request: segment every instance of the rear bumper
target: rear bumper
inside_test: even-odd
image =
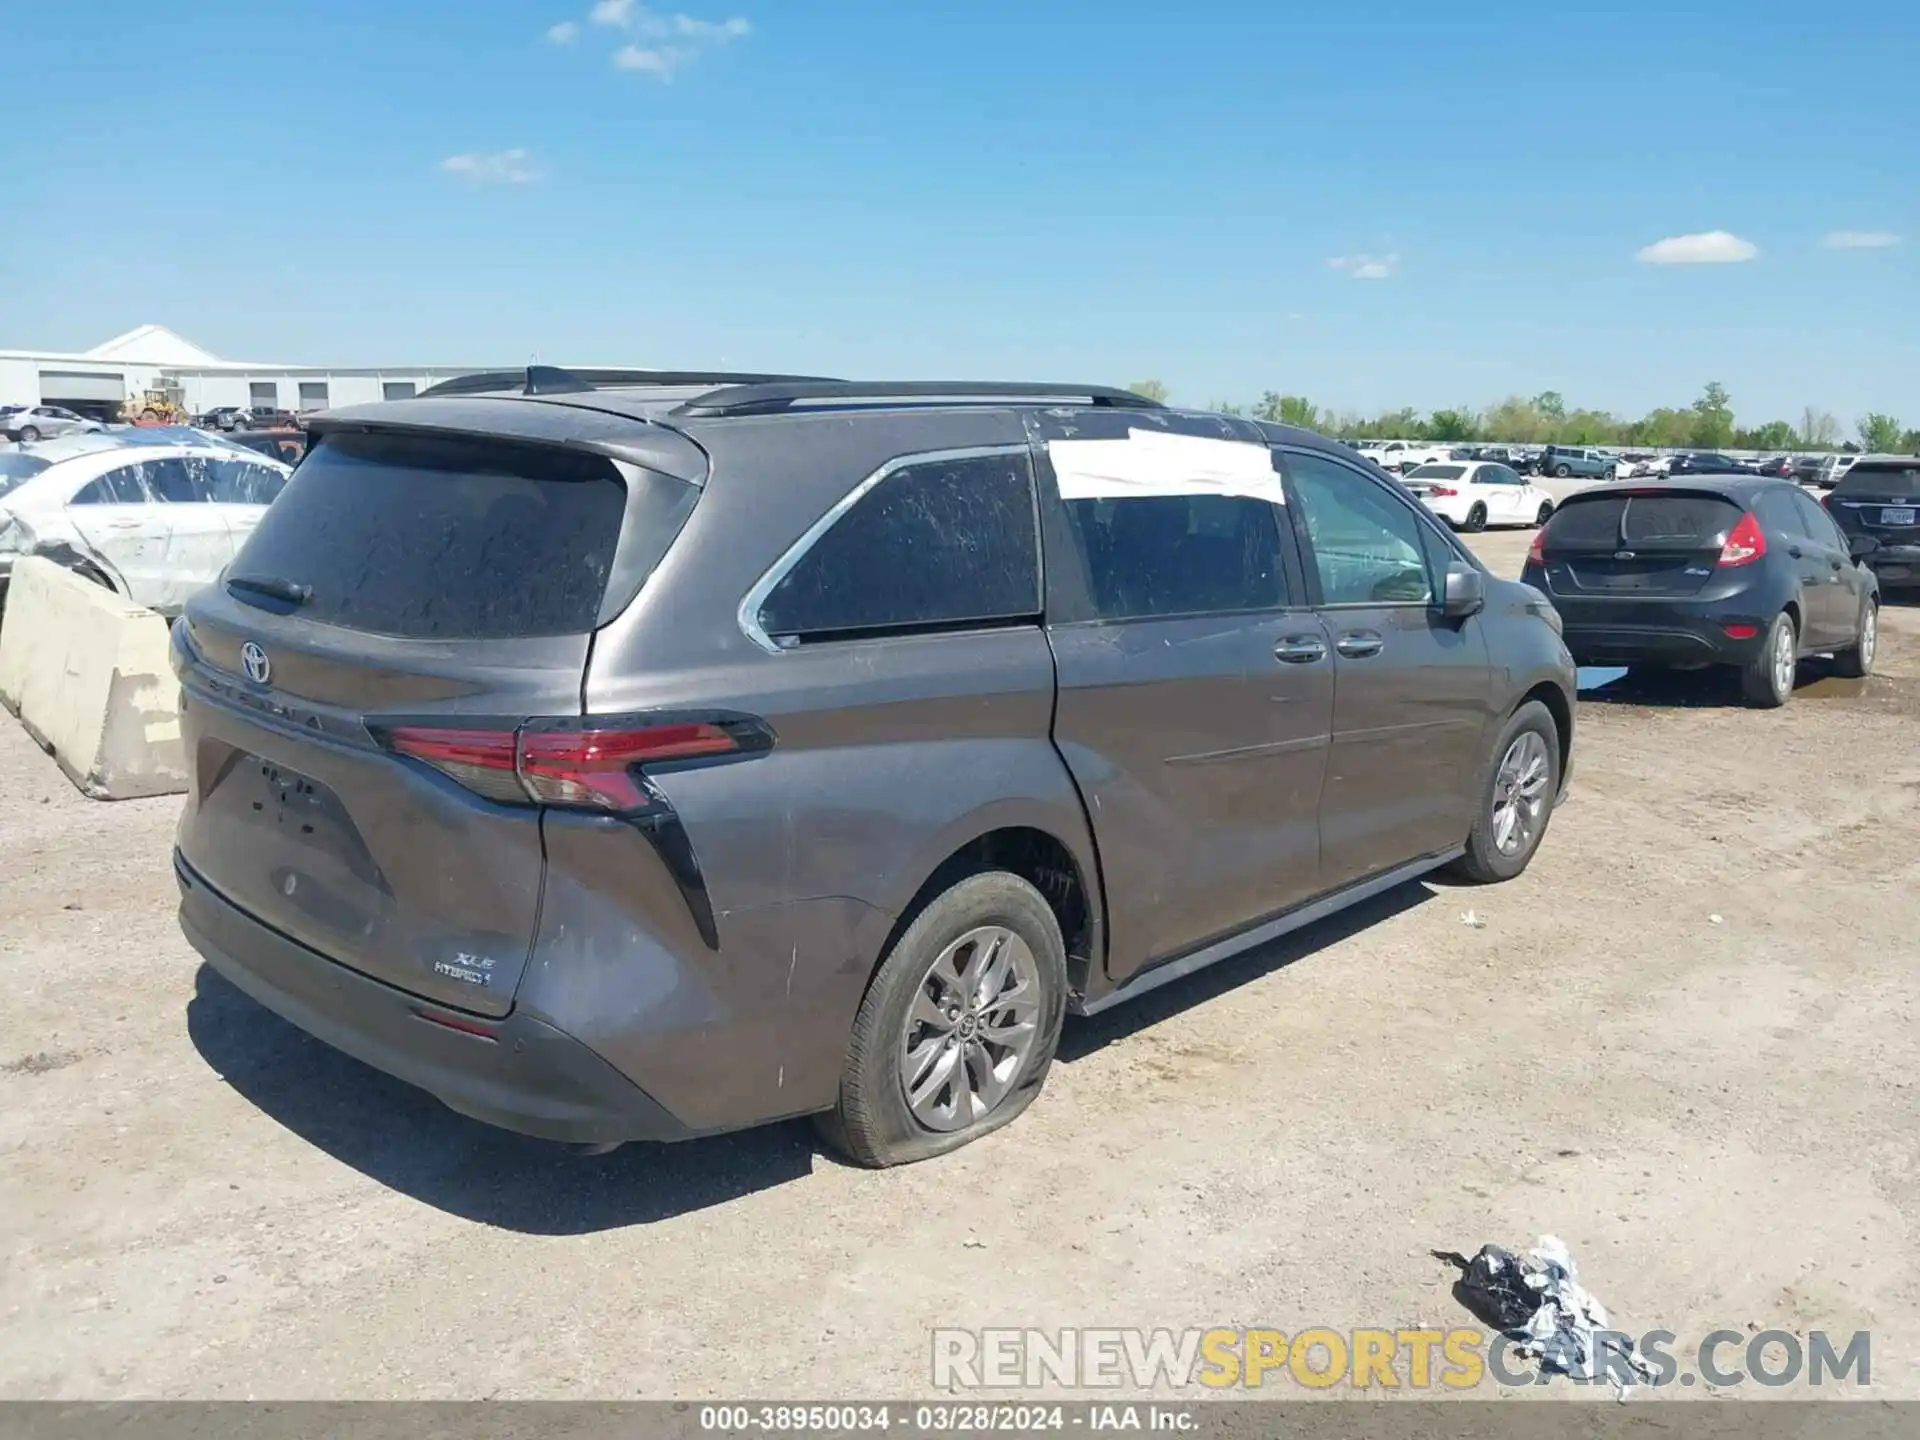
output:
[[[1764,641],[1764,622],[1755,637],[1738,641],[1727,636],[1719,623],[1702,620],[1695,624],[1671,621],[1656,625],[1566,624],[1564,641],[1578,666],[1746,664]]]
[[[189,942],[217,972],[257,1002],[328,1045],[434,1095],[451,1109],[480,1121],[537,1138],[586,1145],[687,1139],[689,1130],[588,1046],[552,1026],[522,1014],[489,1021],[425,1001],[341,966],[262,924],[215,892],[176,851],[173,864],[181,891],[180,924]],[[487,1034],[470,1034],[423,1018],[424,1014],[444,1015]]]
[[[1865,562],[1878,578],[1894,584],[1920,584],[1920,546],[1884,546],[1870,553]]]

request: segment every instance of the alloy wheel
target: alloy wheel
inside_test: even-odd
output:
[[[1784,621],[1776,627],[1772,658],[1772,678],[1776,694],[1784,698],[1792,693],[1796,670],[1796,643],[1794,630],[1790,621]]]
[[[1548,801],[1547,788],[1552,770],[1546,741],[1538,731],[1529,729],[1516,736],[1503,756],[1495,773],[1492,806],[1492,836],[1496,849],[1507,857],[1524,853],[1532,845],[1539,832]]]
[[[1864,609],[1860,625],[1858,644],[1858,654],[1862,673],[1871,672],[1877,644],[1877,607],[1870,604]]]
[[[989,925],[970,930],[942,950],[925,973],[911,1003],[900,1042],[900,1078],[906,1104],[917,1121],[933,1131],[952,1132],[983,1119],[1004,1099],[1023,1070],[1039,1038],[1041,990],[1037,961],[1027,943],[1005,926]]]

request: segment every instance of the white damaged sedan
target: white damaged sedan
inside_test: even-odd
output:
[[[1403,483],[1427,508],[1457,530],[1476,532],[1491,526],[1534,526],[1544,524],[1554,510],[1554,496],[1507,466],[1495,462],[1451,461],[1421,465],[1406,474]]]
[[[13,561],[21,555],[50,552],[137,603],[172,616],[196,590],[217,579],[292,473],[288,466],[258,453],[182,434],[149,430],[62,438],[0,456],[0,588],[9,579]]]

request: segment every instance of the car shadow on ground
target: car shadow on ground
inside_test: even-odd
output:
[[[1407,882],[1333,916],[1240,955],[1218,963],[1092,1017],[1068,1017],[1056,1058],[1068,1065],[1256,979],[1300,961],[1337,942],[1434,899],[1439,892],[1431,879]]]
[[[797,1121],[676,1145],[633,1144],[602,1156],[586,1156],[459,1116],[426,1093],[338,1052],[286,1022],[202,964],[187,1011],[188,1036],[206,1062],[246,1099],[291,1132],[380,1183],[452,1215],[501,1228],[536,1235],[575,1235],[653,1223],[806,1177],[820,1152],[810,1125]]]
[[[1578,692],[1578,704],[1644,708],[1713,709],[1746,708],[1737,671],[1728,666],[1692,671],[1642,670],[1604,672],[1612,677],[1598,683],[1583,682]],[[1816,657],[1799,662],[1792,700],[1842,700],[1865,696],[1870,681],[1837,675],[1830,660]]]

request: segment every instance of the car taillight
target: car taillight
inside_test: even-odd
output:
[[[1754,514],[1750,512],[1744,514],[1728,535],[1716,564],[1722,568],[1743,566],[1763,557],[1766,552],[1765,538]]]
[[[1536,531],[1532,538],[1526,560],[1527,565],[1544,567],[1544,527]]]
[[[754,717],[727,714],[695,718],[621,719],[535,719],[514,728],[471,729],[402,725],[375,730],[376,736],[391,752],[426,763],[471,791],[497,803],[629,813],[653,808],[657,800],[644,781],[644,766],[743,757],[772,748],[772,731]]]
[[[1439,485],[1426,486],[1426,494],[1433,497],[1456,497],[1459,493],[1455,488]]]

